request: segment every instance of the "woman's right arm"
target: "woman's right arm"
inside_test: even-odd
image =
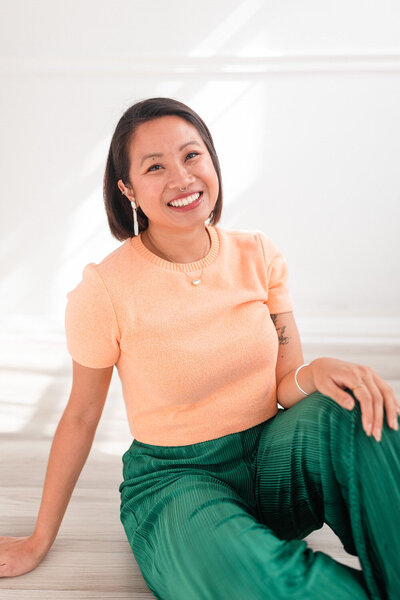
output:
[[[73,361],[73,380],[71,393],[66,407],[57,427],[51,446],[40,507],[34,531],[29,537],[0,537],[0,577],[21,575],[35,568],[49,551],[55,539],[76,483],[89,454],[106,399],[114,366],[96,369],[85,367]]]

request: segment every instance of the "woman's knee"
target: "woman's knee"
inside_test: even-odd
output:
[[[310,448],[319,448],[323,455],[328,454],[341,457],[352,445],[355,439],[364,433],[362,427],[360,405],[356,399],[352,410],[345,409],[331,397],[317,391],[303,399],[287,411],[292,411],[293,440],[299,436],[310,443]]]
[[[307,421],[311,419],[314,421],[323,420],[327,418],[332,422],[338,420],[342,423],[351,423],[354,418],[360,413],[360,408],[357,399],[355,399],[355,404],[352,410],[347,409],[343,407],[335,400],[331,397],[320,392],[316,391],[303,399],[288,410],[295,410],[299,419]]]

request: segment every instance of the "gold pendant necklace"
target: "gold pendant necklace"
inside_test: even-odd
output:
[[[174,261],[164,253],[159,251],[152,242],[148,233],[148,229],[146,229],[145,231],[148,240],[153,247],[155,249],[162,254],[167,258],[169,262],[175,263],[175,261]],[[207,229],[206,228],[207,238],[207,248],[209,244],[209,248],[207,252],[205,252],[203,258],[208,253],[211,248],[211,240],[210,235]],[[204,266],[203,266],[201,270],[201,274],[198,278],[192,279],[192,284],[195,285],[199,285],[201,282],[201,277],[203,272]],[[188,274],[184,272],[184,273],[187,277]],[[192,278],[191,274],[189,277]]]

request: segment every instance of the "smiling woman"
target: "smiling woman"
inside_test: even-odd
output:
[[[38,563],[52,544],[76,480],[89,451],[106,396],[114,364],[118,371],[133,441],[122,457],[120,517],[129,543],[145,581],[155,597],[167,600],[242,598],[276,600],[292,597],[314,600],[366,600],[370,598],[394,600],[400,588],[400,442],[394,391],[371,369],[336,359],[317,358],[305,366],[288,283],[288,268],[284,255],[265,232],[228,229],[218,225],[222,208],[222,187],[219,163],[210,132],[198,115],[183,103],[167,98],[149,98],[133,105],[122,116],[112,137],[104,179],[104,198],[111,233],[124,243],[98,263],[87,263],[77,286],[68,293],[65,320],[67,348],[74,362],[74,384],[68,408],[54,439],[36,530],[28,539],[0,538],[0,575],[21,574]],[[362,572],[343,564],[323,552],[313,552],[302,538],[327,522],[349,553],[359,556]],[[368,425],[374,424],[376,438],[371,437]],[[353,410],[345,408],[350,398]]]

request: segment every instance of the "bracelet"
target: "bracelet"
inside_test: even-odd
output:
[[[302,367],[310,365],[308,364],[310,363],[305,363],[297,368],[295,375],[295,381],[297,386],[301,392],[307,396],[310,395],[304,391],[299,385],[297,379],[297,375],[299,371]]]

